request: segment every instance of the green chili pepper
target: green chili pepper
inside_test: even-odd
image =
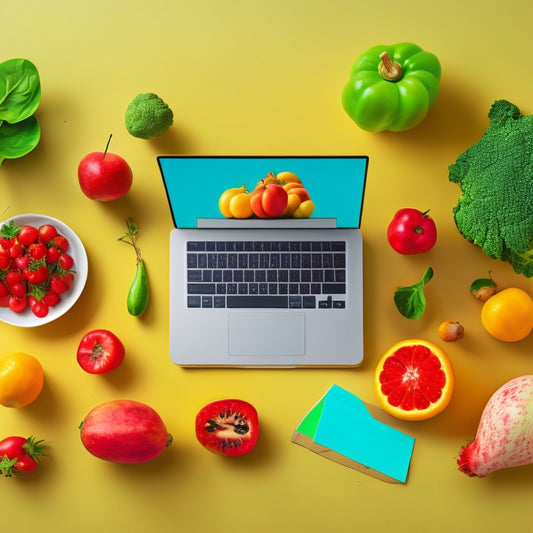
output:
[[[435,102],[438,94],[441,72],[441,67],[438,59],[434,54],[424,51],[418,46],[412,43],[401,43],[389,46],[380,45],[373,47],[361,55],[352,66],[349,80],[342,93],[342,104],[346,112],[362,129],[373,132],[387,130],[399,132],[411,129],[422,121]]]
[[[129,313],[134,316],[138,316],[142,314],[147,307],[149,296],[149,284],[145,264],[141,256],[141,252],[137,245],[136,241],[138,232],[138,227],[131,217],[126,219],[128,229],[127,233],[117,240],[125,242],[133,247],[136,253],[137,263],[137,268],[135,277],[128,292],[127,301],[127,308]]]

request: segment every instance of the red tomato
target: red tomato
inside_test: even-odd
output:
[[[39,231],[40,239],[43,243],[47,243],[50,241],[58,234],[57,230],[54,225],[49,224],[45,224],[40,227],[38,231]]]
[[[388,227],[387,236],[390,244],[394,250],[402,254],[408,255],[422,253],[429,251],[435,245],[437,238],[437,232],[435,222],[427,215],[428,211],[424,212],[411,208],[406,208],[398,210]]]
[[[7,251],[2,247],[0,247],[0,270],[7,270],[9,267],[11,263],[11,257],[8,251]]]
[[[48,304],[43,301],[36,298],[31,294],[28,298],[28,304],[31,310],[36,317],[42,318],[48,315],[49,308]]]
[[[53,246],[51,246],[51,247],[47,249],[46,256],[46,262],[50,264],[53,264],[57,262],[61,253],[59,249]]]
[[[56,305],[60,302],[61,298],[57,293],[50,289],[45,293],[45,294],[42,299],[42,301],[50,307],[52,307]]]
[[[102,329],[98,329],[89,332],[82,338],[77,351],[77,360],[81,367],[87,372],[93,374],[100,374],[109,372],[119,366],[123,361],[125,354],[125,349],[123,344],[117,336],[108,330]]]
[[[25,296],[21,297],[11,296],[9,299],[8,305],[10,309],[14,312],[19,313],[23,311],[26,307],[27,305],[27,301]]]
[[[255,215],[256,215],[262,218],[270,218],[281,217],[287,207],[288,199],[287,191],[280,184],[269,184],[269,185],[257,187],[250,195],[250,205]]]
[[[14,242],[10,248],[9,251],[11,257],[13,258],[17,258],[22,256],[24,252],[22,247],[20,243],[18,242]]]
[[[67,251],[69,247],[69,243],[66,237],[65,237],[61,235],[56,235],[52,240],[51,242],[53,246],[57,247],[60,251],[65,252]]]
[[[73,266],[73,259],[70,255],[66,253],[62,253],[59,257],[59,263],[60,267],[64,270],[70,270]]]
[[[24,247],[28,247],[37,241],[38,237],[39,237],[39,233],[38,229],[30,225],[23,225],[20,229],[18,236],[18,240]]]
[[[197,439],[205,448],[215,453],[230,456],[239,456],[251,452],[255,446],[259,435],[259,423],[256,409],[250,403],[237,399],[226,399],[213,402],[203,407],[197,415],[195,426]]]
[[[10,478],[16,472],[30,472],[34,470],[38,467],[38,457],[45,455],[42,445],[43,441],[36,441],[34,437],[25,438],[18,436],[11,436],[0,441],[0,469],[3,475]]]
[[[40,243],[36,243],[32,244],[29,248],[29,253],[32,259],[37,260],[39,260],[44,259],[47,253],[47,248],[45,244],[41,242]]]
[[[42,283],[48,279],[49,275],[49,270],[45,264],[34,264],[36,265],[31,265],[24,271],[27,281],[32,284],[35,285]]]

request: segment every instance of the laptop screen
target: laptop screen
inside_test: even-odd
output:
[[[260,180],[264,178],[271,172],[276,175],[288,171],[298,176],[316,206],[311,218],[336,219],[336,227],[356,228],[360,226],[368,163],[368,156],[159,156],[158,161],[170,206],[174,223],[177,228],[196,228],[198,219],[224,218],[218,207],[218,199],[226,189],[245,185],[250,192],[254,190]]]

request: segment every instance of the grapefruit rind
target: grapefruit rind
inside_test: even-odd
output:
[[[445,409],[449,403],[453,394],[454,384],[454,373],[452,363],[444,351],[439,347],[431,342],[419,339],[408,339],[397,343],[390,348],[383,356],[378,363],[376,368],[374,382],[375,392],[380,405],[388,413],[400,419],[410,421],[419,421],[428,419],[434,417]],[[393,405],[389,400],[390,395],[384,392],[380,377],[384,369],[386,363],[389,365],[397,363],[395,354],[402,348],[409,348],[417,346],[429,349],[432,355],[437,358],[445,378],[441,388],[441,394],[432,397],[424,408],[418,408],[414,406],[408,409],[404,408],[395,401],[397,405]]]

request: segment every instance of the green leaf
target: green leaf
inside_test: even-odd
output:
[[[486,287],[495,287],[497,286],[495,282],[490,278],[481,278],[473,281],[470,287],[470,292],[474,292]]]
[[[420,281],[414,285],[403,287],[399,287],[394,294],[394,302],[399,312],[404,316],[410,319],[420,319],[424,312],[426,304],[426,301],[424,293],[424,287],[433,278],[433,269],[429,266]]]
[[[20,122],[34,114],[39,105],[41,96],[41,88],[39,75],[37,69],[33,63],[25,59],[17,58],[0,63],[0,119],[12,124]]]
[[[0,127],[0,159],[12,159],[21,157],[32,151],[37,145],[40,139],[40,127],[35,116],[31,116],[20,122],[15,124],[11,124],[4,121]]]

